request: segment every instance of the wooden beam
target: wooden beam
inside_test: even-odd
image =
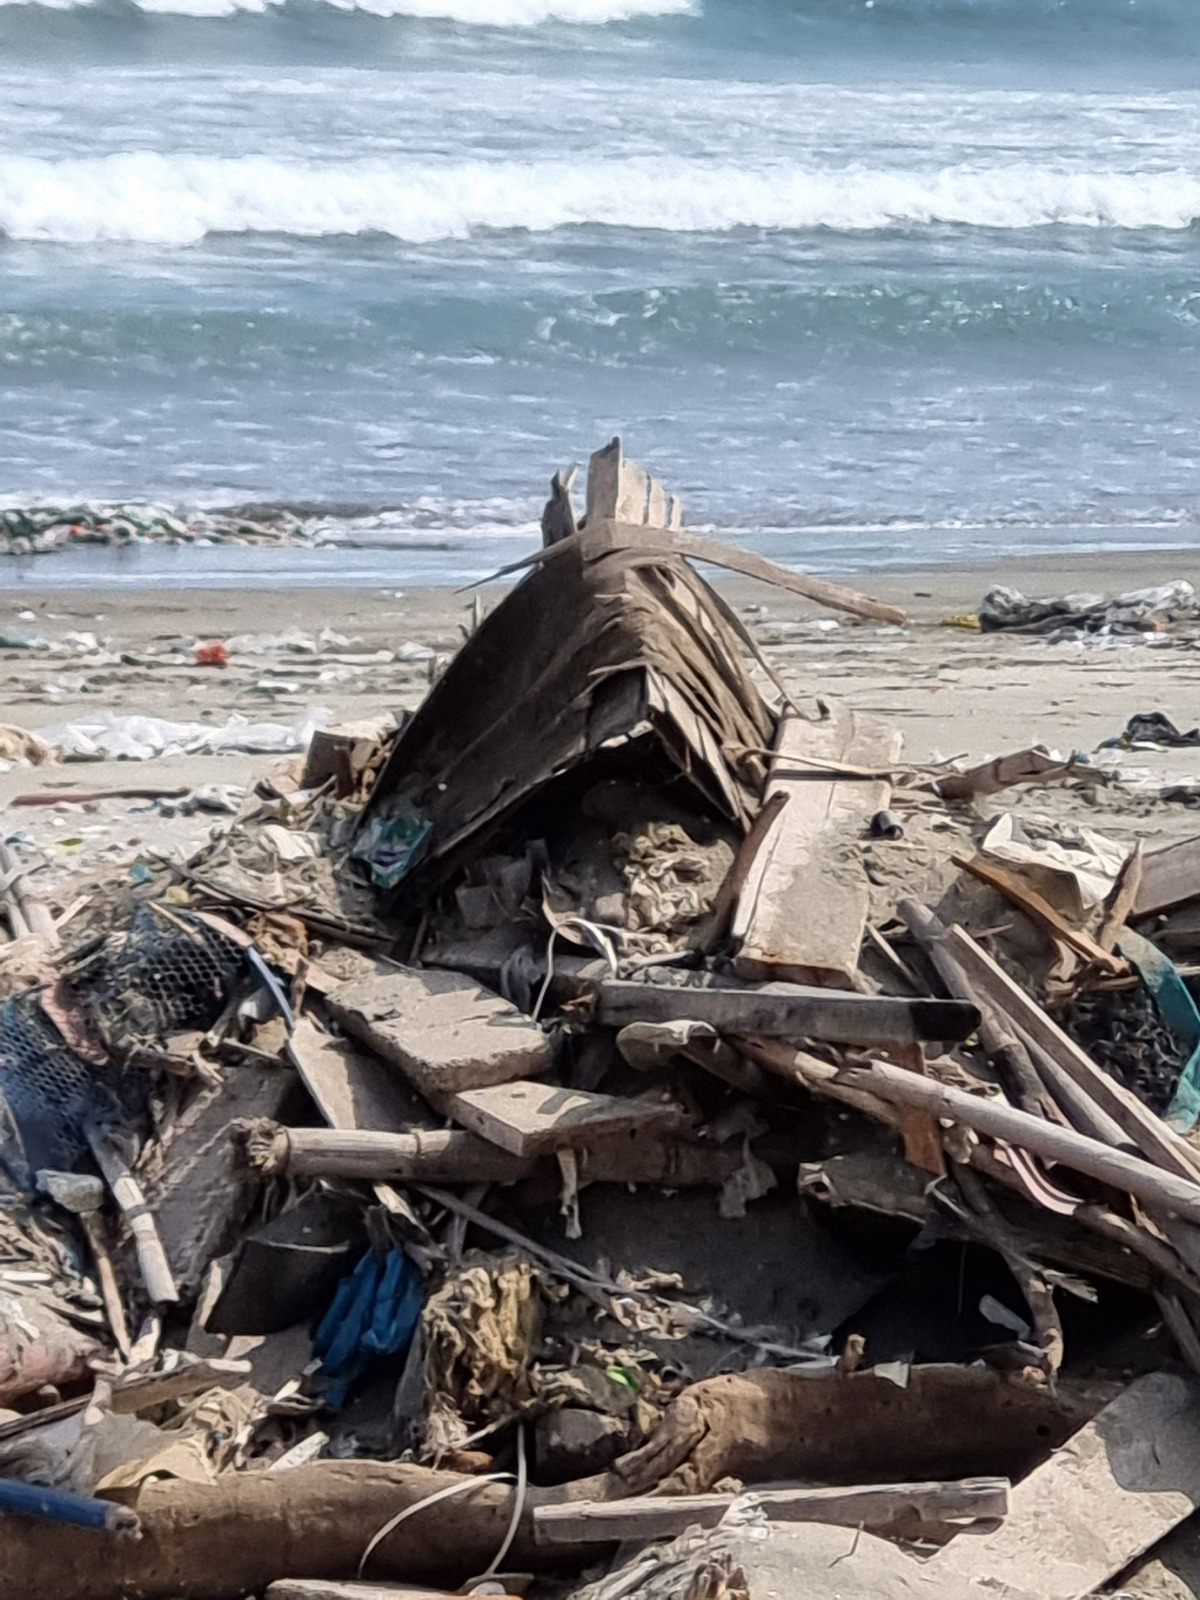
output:
[[[259,1126],[246,1127],[241,1133],[252,1165],[264,1175],[323,1176],[399,1182],[514,1183],[538,1171],[537,1158],[516,1156],[485,1139],[461,1129],[420,1130],[406,1133]],[[680,1187],[721,1184],[742,1165],[741,1150],[665,1138],[654,1128],[590,1139],[578,1152],[580,1182],[644,1183]]]
[[[885,1527],[901,1518],[932,1522],[953,1519],[1004,1518],[1009,1506],[1009,1481],[1004,1478],[981,1478],[948,1483],[928,1482],[850,1487],[747,1489],[743,1492],[672,1496],[644,1496],[612,1501],[585,1501],[537,1507],[534,1512],[534,1536],[538,1544],[644,1541],[676,1537],[690,1526],[714,1527],[735,1503],[762,1509],[769,1521],[810,1522],[865,1528]]]
[[[767,805],[784,795],[786,802],[748,868],[732,921],[736,972],[753,982],[775,979],[852,989],[869,909],[869,890],[860,841],[870,817],[887,806],[891,790],[889,780],[815,776],[821,762],[884,770],[898,759],[903,735],[880,721],[837,703],[828,718],[816,723],[794,714],[781,719],[768,777]]]
[[[925,1040],[956,1042],[968,1037],[980,1025],[977,1007],[962,1001],[869,995],[778,983],[765,988],[656,983],[605,978],[597,984],[597,1020],[603,1025],[621,1027],[637,1021],[664,1022],[687,1020],[706,1022],[725,1033],[873,1045],[905,1044]]]
[[[287,1046],[288,1055],[321,1113],[332,1128],[348,1130],[362,1128],[397,1133],[410,1129],[424,1108],[427,1121],[432,1118],[400,1074],[381,1059],[318,1029],[309,1018],[299,1017]]]

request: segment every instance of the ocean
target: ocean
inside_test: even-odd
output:
[[[531,549],[550,473],[621,432],[627,452],[682,496],[688,522],[802,565],[843,570],[1016,551],[1192,545],[1200,528],[1200,8],[1191,0],[356,0],[0,0],[0,497],[7,504],[110,498],[209,507],[253,502],[304,506],[352,542],[385,546],[388,581],[454,581]],[[230,563],[230,552],[202,549],[131,561],[149,583]]]

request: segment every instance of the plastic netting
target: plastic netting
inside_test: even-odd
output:
[[[195,918],[146,906],[138,909],[126,934],[113,943],[91,985],[93,1011],[100,1029],[111,1044],[122,1045],[132,1040],[160,1039],[177,1030],[209,1027],[216,1021],[245,969],[244,951],[233,939]]]
[[[69,1048],[43,1011],[36,995],[21,995],[0,1001],[0,1123],[0,1155],[16,1180],[27,1186],[30,1172],[42,1167],[70,1171],[86,1150],[85,1124],[112,1113],[119,1106],[111,1078],[102,1077],[100,1070]]]

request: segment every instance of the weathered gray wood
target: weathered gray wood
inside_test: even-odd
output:
[[[312,1579],[283,1579],[269,1584],[265,1592],[266,1600],[457,1600],[453,1591],[398,1584]]]
[[[859,840],[871,815],[887,806],[891,784],[886,780],[814,779],[811,762],[825,760],[885,769],[897,760],[903,739],[899,731],[837,703],[828,718],[817,723],[792,714],[781,719],[765,800],[784,794],[787,801],[749,867],[732,921],[736,971],[744,978],[761,981],[777,978],[851,988],[869,909],[869,889]]]
[[[602,1135],[678,1122],[681,1114],[673,1103],[651,1102],[582,1091],[534,1081],[519,1081],[461,1093],[449,1099],[445,1108],[454,1119],[492,1143],[520,1157],[583,1145]]]
[[[663,528],[678,527],[680,518],[677,499],[667,497],[661,484],[643,469],[624,460],[621,439],[617,437],[593,454],[590,460],[586,496],[586,513],[589,526],[604,521],[616,521],[629,525]]]
[[[1151,916],[1200,898],[1200,834],[1147,853],[1142,858],[1140,885],[1130,915],[1130,920]]]
[[[1086,1174],[1143,1200],[1149,1206],[1200,1223],[1200,1183],[1169,1173],[1143,1159],[1103,1145],[1071,1130],[1032,1116],[1001,1101],[974,1095],[889,1063],[876,1061],[865,1067],[847,1067],[838,1074],[837,1082],[899,1105],[913,1105]]]
[[[597,1020],[605,1025],[621,1027],[634,1022],[701,1021],[723,1032],[779,1038],[814,1038],[833,1042],[886,1045],[926,1040],[959,1041],[977,1028],[980,1014],[975,1006],[958,1000],[932,1000],[861,994],[781,983],[741,988],[696,984],[670,984],[607,979],[597,985]]]
[[[87,1132],[88,1142],[93,1155],[133,1236],[138,1262],[147,1295],[153,1305],[178,1302],[179,1295],[156,1223],[140,1186],[134,1178],[117,1138],[92,1127]]]
[[[254,1065],[224,1066],[220,1082],[199,1085],[172,1126],[162,1170],[147,1183],[147,1199],[157,1224],[180,1294],[185,1301],[195,1297],[210,1260],[227,1251],[258,1190],[238,1168],[238,1158],[229,1136],[230,1124],[238,1118],[276,1118],[297,1077],[291,1067]]]
[[[1194,1179],[1200,1176],[1200,1170],[1185,1143],[1139,1100],[1107,1074],[1045,1013],[961,927],[954,927],[947,935],[945,946],[954,955],[984,999],[1000,1009],[1082,1089],[1112,1119],[1146,1157],[1178,1176]]]
[[[1200,1388],[1193,1379],[1158,1373],[1139,1378],[1012,1491],[1010,1515],[1003,1528],[987,1536],[956,1541],[930,1561],[928,1570],[971,1578],[982,1591],[1005,1584],[1027,1587],[1045,1600],[1081,1600],[1118,1573],[1200,1505]]]
[[[383,1061],[319,1030],[309,1018],[300,1017],[288,1043],[288,1054],[322,1114],[333,1129],[368,1129],[397,1133],[410,1129],[421,1105],[396,1072]]]
[[[402,1071],[422,1093],[432,1097],[538,1075],[552,1064],[551,1043],[539,1027],[510,1003],[461,974],[437,969],[398,969],[389,975],[354,981],[332,991],[326,998],[330,1010],[344,1028]]]
[[[963,1518],[1004,1518],[1009,1506],[1009,1482],[1002,1477],[947,1483],[934,1482],[842,1488],[747,1489],[741,1496],[730,1493],[659,1497],[645,1496],[613,1501],[588,1501],[538,1507],[534,1512],[534,1537],[539,1544],[603,1542],[673,1538],[691,1526],[713,1527],[738,1500],[761,1507],[769,1521],[813,1522],[851,1527],[878,1528],[903,1518],[933,1521]]]
[[[536,1159],[515,1156],[476,1134],[459,1129],[420,1130],[408,1133],[271,1127],[269,1131],[260,1125],[247,1133],[247,1148],[252,1164],[265,1175],[349,1177],[375,1181],[424,1182],[516,1182],[537,1170]],[[580,1181],[661,1184],[674,1188],[722,1183],[743,1164],[740,1150],[663,1138],[658,1128],[629,1130],[615,1137],[591,1137],[578,1153]]]

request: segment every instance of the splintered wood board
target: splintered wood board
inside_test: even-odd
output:
[[[457,1094],[446,1103],[446,1111],[458,1122],[512,1154],[526,1156],[582,1145],[604,1135],[661,1125],[666,1128],[679,1122],[679,1107],[570,1089],[533,1081],[516,1082]]]
[[[318,1029],[308,1018],[299,1018],[288,1046],[288,1054],[326,1121],[333,1129],[398,1133],[408,1131],[415,1124],[432,1127],[436,1122],[402,1078],[386,1062]]]
[[[382,1058],[398,1067],[419,1091],[430,1098],[540,1074],[549,1068],[553,1057],[550,1042],[539,1026],[507,1001],[462,974],[433,968],[399,969],[385,975],[352,981],[330,992],[326,998],[329,1009],[343,1027]]]
[[[733,916],[734,966],[739,976],[754,981],[779,980],[851,988],[869,908],[869,887],[862,859],[861,835],[872,815],[887,806],[891,784],[885,779],[819,776],[819,763],[825,761],[877,770],[894,766],[901,750],[902,734],[878,720],[835,703],[828,718],[814,723],[794,714],[782,718],[769,773],[765,802],[782,793],[787,801],[751,864]]]

